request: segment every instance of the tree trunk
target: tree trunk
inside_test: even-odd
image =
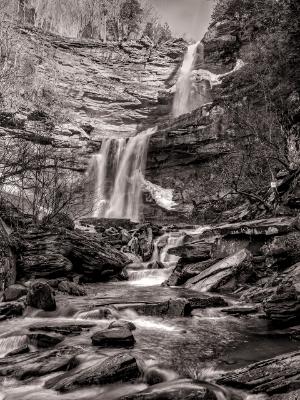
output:
[[[9,231],[2,219],[0,217],[0,290],[4,290],[7,287],[15,283],[16,279],[16,259],[12,249],[9,237]]]

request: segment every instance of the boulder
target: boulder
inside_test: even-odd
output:
[[[211,254],[212,244],[201,240],[202,241],[197,241],[181,245],[182,246],[175,247],[168,250],[168,253],[180,257],[185,261],[193,262],[200,261],[205,261],[211,258]]]
[[[224,313],[236,316],[250,315],[251,314],[257,313],[258,309],[256,306],[246,305],[244,306],[234,306],[223,309],[221,311]]]
[[[56,303],[52,288],[45,282],[36,281],[31,284],[27,296],[27,305],[36,308],[41,309],[45,311],[54,311],[56,308]]]
[[[220,260],[214,259],[208,260],[195,263],[186,263],[185,259],[180,259],[175,268],[168,279],[162,285],[171,286],[178,286],[182,285],[192,278],[196,276],[203,271],[216,263]]]
[[[220,261],[205,270],[193,278],[187,281],[185,287],[198,291],[202,292],[211,291],[224,291],[233,290],[237,287],[239,283],[238,278],[238,271],[243,269],[251,259],[251,254],[248,250],[244,249],[235,254]]]
[[[119,314],[117,308],[113,306],[104,306],[97,309],[92,310],[88,311],[84,311],[79,314],[78,315],[79,318],[86,319],[109,319],[107,320],[119,318]]]
[[[41,323],[29,326],[29,331],[31,331],[36,332],[34,331],[43,332],[52,332],[67,336],[68,335],[73,336],[80,335],[84,330],[88,330],[93,327],[95,326],[95,324],[89,323],[65,323],[61,322],[57,324],[49,324],[45,325]]]
[[[263,307],[267,316],[274,324],[281,325],[297,325],[300,321],[300,263],[298,263],[291,267],[283,273],[283,278],[279,286],[276,288],[275,293],[270,296],[264,303]]]
[[[101,347],[131,347],[135,344],[135,340],[132,334],[131,330],[124,326],[122,327],[115,327],[100,331],[94,333],[92,337],[91,337],[93,345]]]
[[[39,348],[47,348],[52,347],[58,344],[64,340],[64,336],[61,335],[56,333],[49,334],[41,333],[35,333],[31,334],[27,334],[28,338],[32,344]]]
[[[147,266],[147,269],[164,269],[165,267],[163,263],[159,261],[152,261],[154,262],[150,262]]]
[[[267,257],[271,257],[275,259],[277,264],[286,268],[300,262],[300,231],[296,231],[280,236],[275,236],[272,241],[263,247],[262,251]]]
[[[27,353],[31,352],[30,351],[30,349],[28,345],[27,344],[23,344],[25,345],[20,346],[14,350],[6,354],[6,357],[10,357]]]
[[[25,308],[23,303],[19,302],[6,302],[4,303],[0,303],[0,321],[2,321],[8,318],[20,316],[23,314],[24,308]]]
[[[22,258],[18,263],[18,270],[21,277],[30,278],[56,278],[67,277],[80,274],[87,281],[105,281],[120,274],[125,266],[130,262],[126,255],[112,247],[103,241],[100,235],[69,230],[64,228],[51,227],[53,228],[35,229],[29,231],[23,232],[21,236],[22,248]]]
[[[8,302],[17,300],[22,297],[27,295],[28,290],[29,289],[24,286],[19,284],[13,284],[15,285],[11,285],[4,291],[3,296],[3,300],[4,302]]]
[[[288,393],[281,394],[277,394],[273,396],[271,396],[269,400],[299,400],[300,398],[300,389],[297,390],[293,391],[292,391]]]
[[[67,281],[64,280],[64,281],[59,282],[57,288],[60,292],[66,293],[72,296],[84,296],[87,294],[85,289],[79,285],[73,282]]]
[[[139,392],[123,396],[118,400],[184,400],[217,400],[216,395],[211,391],[201,386],[201,384],[196,385],[191,382],[191,386],[192,385],[196,386],[194,388],[188,387],[188,381],[179,382],[177,385],[175,385],[176,381],[172,383],[172,388],[169,383],[168,385],[162,383],[153,385],[151,387]]]
[[[133,253],[141,256],[143,261],[149,261],[151,258],[154,249],[153,234],[152,229],[150,225],[143,225],[137,229],[134,233],[132,237],[137,239],[138,246],[136,243],[137,247]]]
[[[75,348],[69,347],[71,348],[62,348],[57,350],[47,351],[42,353],[36,352],[25,354],[21,354],[3,358],[5,359],[0,359],[0,376],[11,376],[21,380],[33,377],[43,376],[52,373],[60,371],[67,371],[78,365],[78,361],[76,357],[79,351]]]
[[[45,386],[61,392],[66,392],[83,386],[100,385],[111,384],[117,382],[129,382],[138,378],[141,374],[138,364],[137,359],[129,354],[123,353],[109,357],[105,361],[101,360],[94,364],[93,366],[80,369],[75,373],[67,373],[53,378],[46,382]]]
[[[190,304],[192,309],[201,309],[217,307],[223,307],[228,305],[228,304],[222,297],[218,296],[204,296],[200,297],[196,296],[198,297],[189,297],[188,300]]]
[[[144,303],[128,304],[117,308],[131,308],[140,315],[152,316],[166,318],[173,318],[189,316],[191,312],[191,306],[188,300],[183,298],[179,298],[177,299],[171,299],[167,301],[155,303]]]
[[[216,381],[219,384],[232,387],[248,391],[251,393],[266,393],[269,395],[280,393],[286,393],[300,388],[300,351],[284,354],[273,358],[255,363],[241,369],[226,373]]]
[[[276,218],[272,218],[256,220],[247,221],[243,221],[235,223],[227,224],[223,224],[217,225],[211,228],[208,228],[202,233],[206,236],[251,236],[249,237],[258,236],[273,236],[286,234],[295,230],[296,224],[296,218],[288,217],[280,217]]]
[[[115,328],[125,328],[131,331],[135,330],[136,328],[136,327],[133,322],[124,320],[119,320],[111,322],[109,326],[108,325],[108,329]]]

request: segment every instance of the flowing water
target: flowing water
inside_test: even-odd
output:
[[[171,298],[185,298],[198,296],[200,294],[184,288],[161,287],[160,283],[170,274],[171,267],[176,263],[176,257],[168,255],[168,249],[181,244],[184,232],[180,231],[165,234],[156,240],[152,262],[158,261],[164,264],[164,268],[149,270],[145,264],[139,267],[129,266],[130,281],[126,282],[100,284],[92,284],[87,286],[88,295],[83,297],[72,297],[60,294],[56,296],[58,307],[55,312],[46,312],[32,309],[27,311],[24,317],[12,319],[0,324],[0,357],[27,343],[27,335],[31,325],[37,324],[61,326],[61,324],[92,323],[93,327],[77,336],[69,336],[55,347],[74,346],[81,349],[80,365],[71,372],[76,373],[77,369],[88,367],[108,356],[122,352],[129,352],[138,358],[144,371],[144,377],[134,384],[121,383],[112,385],[86,386],[67,394],[60,394],[44,387],[45,382],[61,373],[53,373],[43,377],[20,381],[9,378],[1,379],[0,399],[11,400],[116,400],[122,396],[143,390],[158,393],[165,390],[190,389],[204,386],[214,391],[219,400],[230,400],[233,392],[214,384],[214,380],[219,376],[222,371],[244,366],[252,362],[273,356],[297,348],[297,345],[283,338],[276,339],[263,336],[267,329],[266,322],[255,317],[243,318],[239,319],[222,313],[220,309],[194,310],[191,317],[179,318],[156,317],[136,314],[134,304],[152,303],[165,301]],[[132,349],[99,348],[92,346],[91,337],[95,331],[107,328],[112,321],[119,319],[132,321],[137,328],[133,332],[136,342]],[[163,383],[153,387],[146,384],[147,380],[153,373],[162,377]],[[115,306],[114,311],[105,318],[98,313],[100,306]],[[258,400],[264,397],[249,396],[245,393],[237,393],[240,400]],[[30,344],[30,351],[36,350],[34,345]],[[195,384],[195,379],[202,383]]]
[[[94,195],[93,214],[94,217],[116,218],[126,218],[135,221],[139,221],[142,189],[144,180],[144,172],[146,164],[148,146],[150,137],[156,131],[156,127],[140,133],[133,137],[129,138],[111,138],[103,139],[101,148],[99,153],[93,157],[91,169],[95,168],[96,176]]]
[[[200,43],[198,42],[194,44],[189,46],[185,55],[177,83],[176,84],[176,89],[173,104],[173,116],[177,117],[183,114],[189,113],[191,110],[190,97],[192,84],[191,80],[192,76],[193,68],[195,64],[197,54],[197,50]]]

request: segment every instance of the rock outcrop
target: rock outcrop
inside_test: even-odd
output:
[[[278,393],[283,393],[285,394],[296,389],[299,389],[300,353],[299,352],[289,353],[277,357],[252,364],[242,369],[226,374],[218,380],[218,383],[240,389],[246,390],[252,393],[266,393],[270,395]]]
[[[103,361],[103,359],[90,367],[78,370],[75,374],[67,374],[53,378],[46,382],[46,387],[54,389],[61,392],[66,392],[79,387],[89,385],[96,385],[111,384],[117,382],[126,382],[134,380],[140,376],[141,374],[136,358],[128,354],[124,353],[125,354],[118,354],[110,357]]]
[[[100,281],[108,280],[113,277],[121,273],[124,267],[129,263],[129,259],[122,253],[104,242],[101,237],[96,234],[90,234],[72,231],[65,229],[54,228],[50,229],[45,228],[40,230],[35,229],[22,234],[20,239],[22,256],[18,261],[18,273],[20,278],[65,278],[74,274],[82,274],[85,280]],[[66,288],[67,283],[60,287],[69,292],[76,289],[70,287],[71,283]]]

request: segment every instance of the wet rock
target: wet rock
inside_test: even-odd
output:
[[[164,264],[159,261],[153,261],[155,262],[151,262],[147,265],[147,269],[163,269],[165,268]]]
[[[50,334],[40,333],[32,333],[34,334],[29,334],[27,335],[31,343],[35,345],[36,347],[41,348],[47,348],[52,347],[58,344],[64,340],[64,336],[54,333]]]
[[[15,284],[10,286],[4,291],[3,296],[3,300],[4,302],[8,302],[17,300],[22,297],[27,295],[28,290],[29,289],[24,286],[19,284]]]
[[[153,238],[153,234],[151,226],[147,225],[143,225],[145,226],[141,226],[134,234],[134,237],[138,239],[138,252],[137,254],[141,256],[143,261],[149,261],[151,258],[154,248]]]
[[[85,311],[79,314],[78,317],[84,319],[114,319],[119,318],[119,313],[116,307],[112,306],[104,306],[97,309],[88,311]]]
[[[27,278],[44,278],[46,279],[59,277],[63,277],[67,275],[72,271],[73,267],[71,261],[62,255],[57,251],[53,252],[49,252],[46,248],[43,252],[40,251],[40,247],[44,247],[44,244],[40,245],[36,241],[36,243],[33,242],[31,248],[26,248],[23,252],[22,260],[18,262],[18,271],[20,271],[20,276]]]
[[[30,349],[28,345],[26,344],[24,345],[23,345],[12,351],[6,354],[6,357],[10,357],[23,354],[31,352],[30,351]]]
[[[27,305],[36,308],[41,309],[45,311],[54,311],[56,308],[56,302],[51,287],[45,282],[36,281],[31,284],[27,297]]]
[[[87,323],[65,323],[61,322],[57,325],[53,324],[49,324],[45,325],[41,323],[33,325],[29,327],[29,331],[33,331],[52,332],[67,336],[73,336],[80,335],[84,330],[88,330],[93,327],[95,326],[95,324]]]
[[[277,264],[281,265],[286,268],[295,264],[296,263],[300,262],[300,231],[295,231],[297,232],[292,232],[285,235],[279,236],[275,236],[271,242],[264,246],[262,250],[264,254],[268,257],[272,257],[276,260]]]
[[[61,292],[66,293],[72,296],[84,296],[87,294],[85,289],[79,285],[73,282],[67,281],[63,281],[58,283],[57,289]]]
[[[216,307],[223,307],[228,305],[228,304],[222,297],[218,296],[214,296],[208,297],[209,296],[204,296],[202,297],[189,297],[188,300],[193,310],[194,309],[202,309]]]
[[[296,219],[291,217],[280,217],[278,218],[272,218],[240,222],[228,224],[221,224],[205,230],[204,234],[212,236],[229,236],[227,235],[236,236],[270,236],[270,237],[278,235],[286,234],[295,230],[296,223]]]
[[[183,382],[181,388],[178,384],[176,387],[170,387],[170,385],[162,384],[157,384],[150,387],[143,391],[136,393],[127,395],[120,398],[119,400],[184,400],[217,400],[217,397],[213,393],[206,389],[201,387],[201,386],[193,388],[185,388]]]
[[[263,307],[267,316],[274,324],[285,325],[297,325],[300,321],[300,262],[285,271],[283,278],[280,284],[276,289],[275,293],[270,296],[264,303]]]
[[[165,318],[166,317],[170,318],[183,317],[190,315],[192,309],[190,304],[188,300],[183,298],[179,298],[177,299],[171,299],[167,301],[158,303],[148,303],[130,304],[123,307],[124,308],[132,308],[136,312],[141,315],[161,317]]]
[[[287,393],[274,395],[275,396],[271,396],[269,400],[299,400],[300,398],[300,389]]]
[[[186,263],[185,259],[180,259],[172,273],[168,279],[164,283],[164,285],[169,286],[178,286],[182,285],[192,278],[196,276],[203,271],[216,263],[220,260],[214,259],[200,262],[196,263]]]
[[[266,393],[270,395],[280,393],[285,393],[300,388],[300,352],[297,351],[252,364],[246,367],[223,375],[217,382],[219,384],[241,389],[246,390],[252,393]]]
[[[92,366],[87,368],[81,369],[76,372],[71,374],[67,373],[49,380],[46,382],[45,386],[61,392],[66,392],[83,386],[98,385],[111,384],[117,382],[128,382],[137,379],[141,374],[136,358],[126,353],[122,353],[110,357],[105,360],[101,360]]]
[[[251,254],[248,250],[244,249],[237,253],[232,256],[226,258],[213,265],[205,270],[195,277],[187,281],[184,287],[190,288],[194,290],[200,291],[223,291],[234,290],[237,286],[239,282],[237,272],[247,266],[247,262],[251,261]]]
[[[8,302],[4,303],[0,303],[0,321],[2,321],[8,318],[10,318],[20,316],[23,314],[24,308],[25,308],[23,303],[19,302]]]
[[[117,320],[117,321],[110,322],[112,323],[108,326],[108,329],[115,328],[124,328],[130,331],[132,331],[136,329],[136,327],[133,322],[124,320]]]
[[[131,331],[126,327],[116,327],[94,333],[92,337],[91,337],[93,345],[103,347],[131,347],[134,345],[135,341]]]
[[[129,262],[128,258],[122,253],[104,242],[99,234],[90,234],[79,231],[73,231],[63,228],[54,228],[48,229],[44,229],[35,229],[22,234],[22,259],[19,261],[18,268],[22,277],[33,278],[58,278],[81,274],[86,281],[104,281],[108,280],[112,277],[118,275]]]
[[[169,249],[168,253],[172,255],[175,255],[182,258],[185,261],[193,262],[194,261],[205,261],[211,258],[211,254],[212,244],[204,241],[198,241],[194,243],[185,244],[181,246]]]
[[[79,352],[78,349],[70,347],[71,348],[64,348],[57,350],[48,351],[41,353],[36,352],[32,353],[10,356],[0,360],[0,376],[12,376],[18,379],[23,380],[28,378],[42,376],[59,371],[66,371],[71,369],[78,365],[78,362],[76,356]]]
[[[89,235],[82,233],[69,232],[66,239],[69,241],[71,248],[70,256],[73,262],[74,268],[77,272],[83,275],[87,280],[94,281],[106,281],[120,274],[125,266],[130,262],[126,255],[112,247],[102,242],[100,238],[95,236],[90,237]]]
[[[234,306],[223,309],[221,311],[224,313],[236,316],[240,316],[253,314],[257,313],[258,310],[256,306],[252,306],[251,305],[247,306]]]

